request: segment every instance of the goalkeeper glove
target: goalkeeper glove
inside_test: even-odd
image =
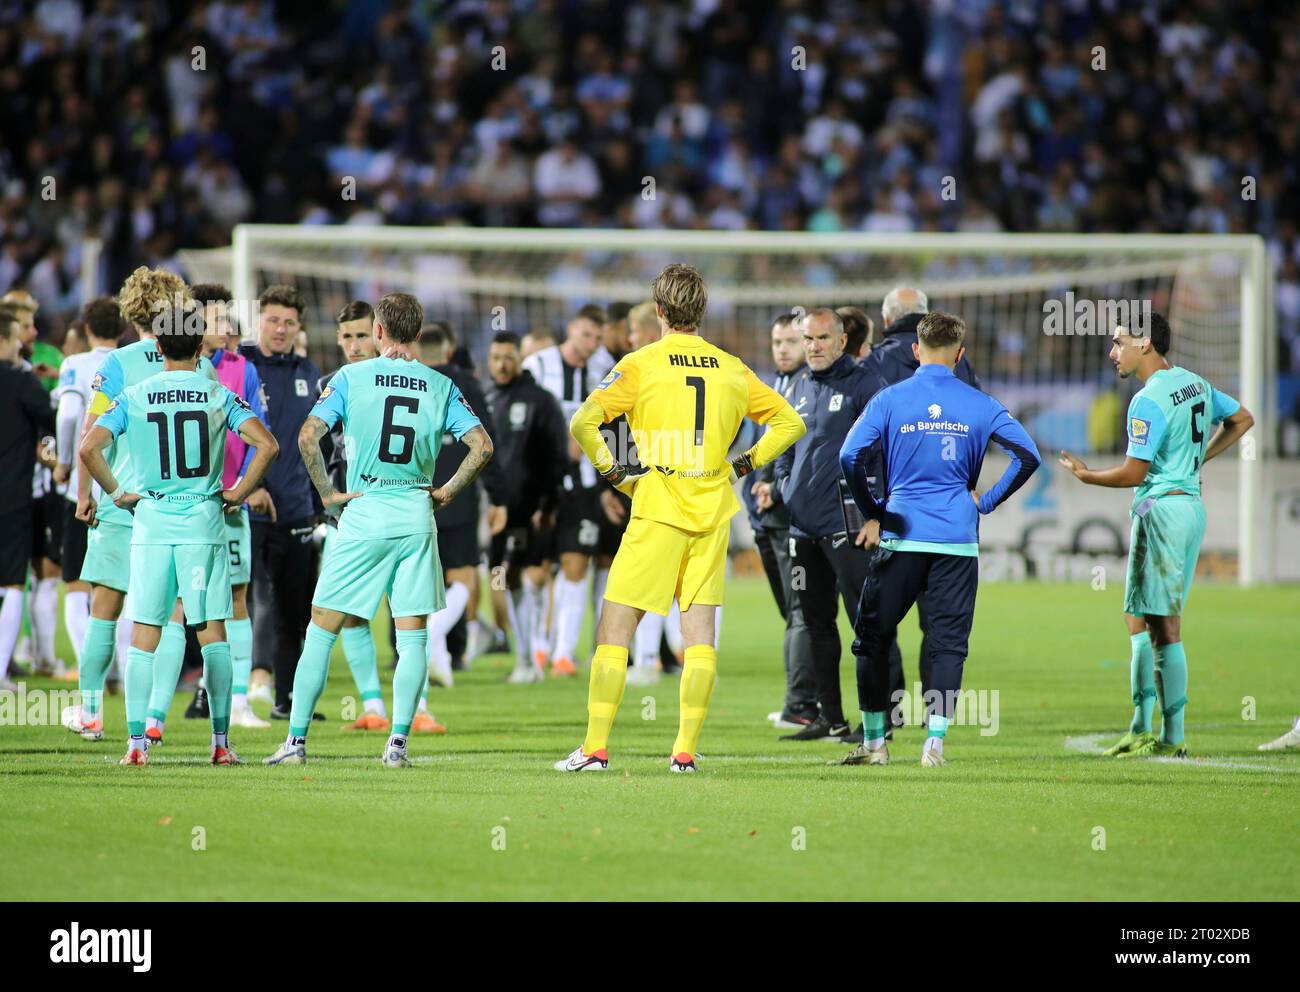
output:
[[[643,466],[634,468],[615,462],[609,469],[601,473],[602,477],[617,490],[631,497],[637,482],[648,470]]]

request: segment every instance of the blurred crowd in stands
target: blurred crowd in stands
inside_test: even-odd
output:
[[[1300,5],[1257,0],[644,0],[479,0],[165,3],[148,0],[0,0],[0,287],[23,285],[39,300],[43,335],[54,335],[79,304],[80,244],[90,235],[104,243],[102,285],[115,286],[139,264],[176,267],[178,249],[228,245],[232,226],[243,221],[319,224],[438,224],[841,231],[1257,232],[1265,237],[1277,276],[1280,371],[1300,369]]]

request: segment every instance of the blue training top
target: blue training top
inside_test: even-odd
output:
[[[889,549],[978,556],[978,515],[989,513],[1025,483],[1041,462],[1035,443],[999,401],[959,380],[945,365],[921,365],[911,378],[877,392],[854,425],[840,450],[840,465],[856,503],[869,519],[881,519],[881,544]],[[987,445],[991,440],[1004,449],[1012,462],[997,483],[980,497],[978,511],[970,493],[976,486]],[[885,504],[883,508],[872,496],[866,477],[870,451],[878,443],[883,451]]]

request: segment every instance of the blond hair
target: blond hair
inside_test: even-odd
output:
[[[189,303],[192,299],[189,288],[179,276],[163,268],[149,269],[141,265],[125,281],[118,295],[118,305],[123,318],[139,327],[149,328],[154,317],[165,306]]]
[[[707,305],[707,288],[701,275],[694,267],[679,263],[674,263],[665,267],[652,284],[652,297],[655,304],[662,309],[664,318],[671,329],[696,329],[702,321]]]
[[[628,326],[636,326],[641,325],[657,327],[657,318],[654,301],[646,301],[632,307],[627,314]]]

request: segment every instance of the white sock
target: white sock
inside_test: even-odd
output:
[[[73,647],[75,659],[80,663],[80,654],[89,620],[89,592],[72,590],[65,593],[63,610],[64,624]]]
[[[530,636],[529,623],[531,619],[528,587],[526,581],[522,589],[507,589],[505,594],[508,621],[516,658],[516,670],[525,669],[532,663],[529,652]]]
[[[231,701],[232,712],[248,706],[248,702],[247,695],[243,693],[232,694]]]
[[[636,629],[635,636],[635,651],[634,662],[637,667],[646,668],[658,667],[660,659],[660,647],[665,625],[665,617],[655,613],[647,611],[643,616]]]
[[[32,600],[32,624],[36,658],[44,664],[53,667],[55,660],[55,647],[57,628],[58,587],[60,580],[56,578],[42,578],[36,584],[35,594]]]
[[[527,616],[525,624],[530,636],[530,648],[534,656],[539,652],[549,655],[550,643],[547,633],[546,614],[548,598],[546,583],[535,583],[525,576],[522,583],[523,597],[523,609]]]
[[[213,732],[211,736],[212,746],[214,749],[218,747],[224,748],[228,748],[228,733],[224,732],[220,733]]]
[[[18,589],[4,589],[3,594],[3,602],[0,606],[0,678],[6,677],[22,624],[23,612],[23,591]]]
[[[681,616],[679,604],[674,600],[666,619],[664,632],[671,651],[680,656],[684,649],[684,643],[681,631]]]
[[[469,598],[468,586],[460,582],[453,582],[446,590],[444,608],[430,615],[427,622],[428,638],[428,658],[431,663],[436,660],[444,663],[449,657],[446,645],[446,636],[462,615]]]
[[[586,607],[586,583],[585,579],[574,582],[569,580],[560,573],[555,579],[556,615],[556,628],[553,660],[564,658],[572,661],[576,652],[577,644]]]
[[[924,743],[923,752],[937,751],[941,756],[943,752],[943,738],[935,736],[927,736]]]
[[[387,720],[386,709],[382,699],[372,698],[363,701],[363,706],[364,712],[375,714]]]
[[[154,728],[162,730],[164,726],[163,721],[153,717],[146,717],[146,730]]]

